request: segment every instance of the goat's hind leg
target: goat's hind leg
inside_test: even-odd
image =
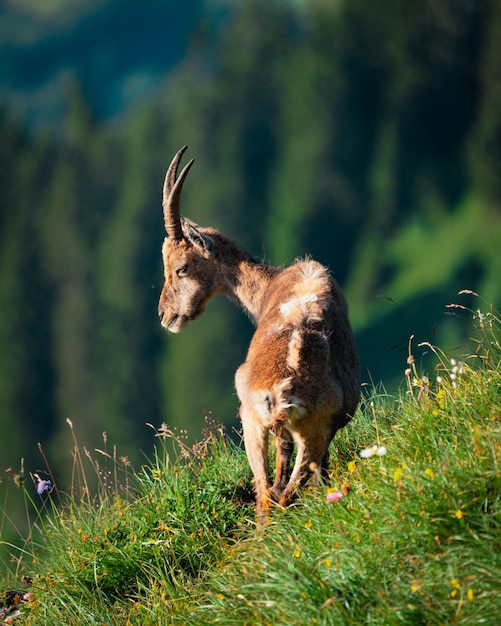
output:
[[[313,473],[314,483],[318,484],[318,478],[320,473],[325,477],[327,473],[328,451],[329,445],[332,437],[329,432],[312,428],[299,430],[294,433],[294,439],[297,446],[297,453],[293,469],[288,483],[286,487],[283,491],[279,500],[280,505],[285,506],[291,503],[296,496],[297,492],[297,488],[303,485]]]
[[[290,462],[294,447],[294,444],[289,433],[284,430],[281,436],[275,436],[276,456],[276,467],[274,484],[271,488],[270,493],[273,498],[278,501],[289,482],[291,470],[290,466]]]

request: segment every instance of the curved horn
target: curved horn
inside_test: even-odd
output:
[[[164,213],[164,220],[165,226],[168,236],[177,241],[182,240],[183,236],[180,219],[180,199],[183,183],[194,161],[193,159],[186,165],[179,176],[176,181],[176,176],[179,163],[188,146],[184,146],[175,155],[167,171],[163,188],[163,200],[162,204]]]

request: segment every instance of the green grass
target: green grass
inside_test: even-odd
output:
[[[491,313],[475,315],[479,332],[470,356],[461,363],[452,363],[439,350],[424,344],[433,376],[418,372],[411,344],[402,391],[396,398],[374,389],[367,394],[353,423],[337,435],[332,447],[331,485],[304,489],[294,506],[273,511],[268,525],[255,526],[250,492],[251,478],[244,452],[215,427],[209,429],[203,442],[191,449],[165,429],[158,430],[158,455],[123,483],[119,475],[92,500],[81,476],[82,489],[57,500],[55,491],[47,497],[50,505],[38,516],[39,540],[26,544],[18,556],[14,576],[4,585],[13,590],[24,574],[34,578],[28,589],[21,590],[16,605],[21,612],[18,623],[34,625],[137,624],[380,624],[498,624],[501,605],[501,524],[500,520],[501,454],[501,355],[499,318]],[[376,443],[386,448],[386,455],[362,459],[359,451]],[[346,492],[340,502],[328,502],[326,496],[332,488]],[[166,453],[170,441],[175,440],[177,454]]]

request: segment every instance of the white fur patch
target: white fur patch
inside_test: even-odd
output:
[[[280,310],[282,315],[288,320],[288,318],[292,317],[297,309],[303,309],[305,304],[317,302],[318,298],[318,295],[314,293],[309,293],[292,299],[285,303],[280,306]]]
[[[279,413],[285,410],[289,411],[288,421],[294,421],[303,418],[306,414],[306,408],[303,402],[295,396],[291,395],[286,395],[291,383],[292,378],[288,377],[274,387],[275,407],[275,414]]]
[[[295,329],[292,334],[289,343],[288,347],[287,360],[287,365],[291,370],[297,371],[299,367],[300,355],[302,344],[302,337],[300,331],[297,329]]]
[[[299,275],[299,280],[295,283],[291,298],[280,306],[280,312],[285,323],[295,326],[301,324],[303,320],[318,321],[322,319],[330,294],[330,287],[329,276],[326,268],[315,262],[311,261],[306,261],[298,265]]]
[[[260,390],[252,393],[252,402],[254,410],[257,413],[262,424],[268,427],[271,426],[272,420],[272,408],[270,405],[270,397],[268,392]]]
[[[287,393],[291,382],[291,378],[286,378],[276,385],[269,391],[260,390],[254,391],[248,396],[251,402],[253,414],[261,423],[265,427],[271,427],[275,417],[285,411],[287,415],[286,421],[291,424],[298,420],[303,419],[306,415],[306,408],[303,402],[298,398]]]

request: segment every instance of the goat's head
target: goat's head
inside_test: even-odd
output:
[[[217,278],[214,272],[214,243],[211,237],[191,221],[180,217],[180,200],[183,184],[190,168],[193,163],[193,159],[188,163],[177,178],[177,168],[186,149],[185,145],[174,157],[166,173],[163,191],[163,203],[164,219],[167,235],[163,244],[163,257],[165,282],[159,300],[158,313],[163,327],[174,333],[180,332],[188,321],[195,319],[202,313],[208,301],[215,292]]]

